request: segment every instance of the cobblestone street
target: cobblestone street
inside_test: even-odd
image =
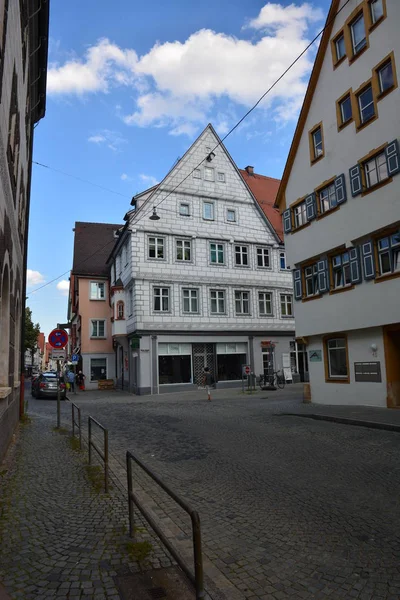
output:
[[[278,415],[283,412],[292,412],[302,408],[299,389],[294,387],[261,396],[243,396],[236,390],[216,394],[210,405],[198,393],[152,397],[133,397],[118,392],[83,394],[73,397],[85,415],[91,414],[109,429],[112,460],[123,482],[125,476],[124,459],[127,448],[134,451],[199,511],[202,522],[204,553],[220,573],[234,585],[239,597],[252,599],[321,598],[398,599],[400,595],[400,508],[397,501],[400,473],[398,458],[399,438],[397,433]],[[143,478],[140,483],[158,504],[160,517],[169,515],[184,531],[189,531],[187,521],[173,503],[165,498]],[[32,407],[33,413],[48,414],[55,408],[47,401],[38,401]],[[63,409],[69,415],[67,402]]]

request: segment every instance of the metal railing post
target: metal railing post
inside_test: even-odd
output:
[[[82,434],[81,417],[81,411],[79,407],[78,409],[78,415],[79,433],[79,440],[80,450],[82,450]]]
[[[202,555],[202,547],[201,536],[200,519],[197,511],[192,511],[191,515],[193,534],[194,562],[195,579],[196,595],[196,600],[200,600],[205,597],[204,586],[204,579]]]
[[[89,466],[91,463],[91,419],[89,415],[88,420],[88,458]]]
[[[133,488],[132,483],[132,463],[129,457],[129,452],[127,452],[126,455],[127,474],[128,494],[129,521],[129,535],[132,539],[134,536],[134,515],[132,497]]]
[[[74,405],[75,404],[71,403],[71,407],[72,421],[72,436],[75,437],[75,427],[74,410]]]
[[[108,493],[109,489],[109,475],[108,454],[108,430],[104,429],[104,452],[105,474],[105,493]]]

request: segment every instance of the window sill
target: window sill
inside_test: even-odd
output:
[[[107,300],[104,298],[90,298],[91,301],[95,301],[104,302]]]
[[[305,297],[302,300],[303,303],[322,298],[323,296],[323,294],[316,294],[316,295]]]
[[[369,27],[369,32],[373,32],[372,31],[377,28],[376,27],[380,25],[381,23],[386,17],[385,15],[382,15],[378,20]]]
[[[294,315],[281,315],[281,318],[284,319],[294,319]]]
[[[377,100],[378,101],[379,101],[385,97],[393,91],[396,87],[394,84],[393,85],[382,92],[381,92],[376,96]]]
[[[346,122],[338,124],[338,131],[341,131],[347,127],[350,123],[354,122],[354,118],[353,117],[349,119]]]
[[[340,209],[340,205],[335,206],[335,207],[328,210],[323,213],[319,214],[318,215],[315,219],[320,220],[326,217]]]
[[[389,273],[382,275],[377,276],[374,281],[374,283],[379,283],[388,280],[395,279],[400,277],[400,272],[396,272],[394,273]]]
[[[291,233],[295,233],[311,225],[311,222],[308,222],[298,227],[293,229],[291,232]]]
[[[348,384],[350,383],[350,379],[348,376],[347,378],[339,379],[341,378],[334,379],[336,378],[329,379],[331,378],[326,378],[325,381],[327,383],[346,384]]]
[[[0,399],[4,399],[8,397],[12,392],[12,388],[10,387],[6,387],[0,386]]]
[[[352,55],[349,59],[349,63],[350,65],[354,63],[368,48],[369,47],[368,42],[367,42],[365,46],[356,53]]]
[[[105,336],[102,337],[98,336],[94,336],[96,337],[91,336],[90,339],[93,340],[104,340],[108,338]]]
[[[354,283],[353,285],[350,285],[334,289],[329,292],[329,295],[333,295],[345,292],[351,290],[355,288],[355,287]]]
[[[315,158],[310,161],[311,166],[312,166],[321,160],[325,157],[325,155],[323,152],[321,155]]]
[[[373,117],[372,117],[367,121],[366,122],[357,124],[356,129],[356,133],[360,132],[368,126],[378,118],[376,113]]]
[[[370,187],[365,189],[366,190],[361,193],[362,198],[363,197],[383,187],[394,180],[393,179],[392,177],[388,177],[388,178],[382,181],[381,181],[374,185]]]
[[[333,66],[334,70],[340,66],[345,60],[347,56],[345,53],[341,58],[336,61]]]

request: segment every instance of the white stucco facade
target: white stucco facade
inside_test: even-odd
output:
[[[190,149],[146,200],[146,194],[136,198],[136,208],[127,214],[127,224],[113,253],[111,284],[114,320],[113,335],[119,346],[118,377],[129,375],[125,386],[139,393],[157,393],[193,388],[199,384],[199,375],[205,365],[209,366],[218,385],[240,385],[240,364],[251,364],[253,372],[258,375],[263,372],[263,350],[269,342],[274,354],[275,369],[282,368],[282,353],[289,353],[289,342],[294,340],[294,318],[282,313],[283,296],[288,297],[287,312],[292,308],[292,280],[290,272],[281,263],[282,244],[223,146],[218,147],[211,162],[204,161],[195,174],[191,173],[220,141],[211,127],[207,127]],[[124,329],[117,317],[117,303],[124,297]],[[150,220],[153,206],[157,206],[158,220]],[[260,297],[267,302],[260,310]],[[184,183],[175,188],[187,176]]]
[[[400,40],[397,32],[400,19],[400,3],[396,0],[383,0],[377,4],[381,17],[373,24],[371,3],[358,1],[349,2],[336,18],[326,46],[321,41],[321,50],[325,52],[314,93],[305,100],[308,112],[287,181],[280,191],[281,211],[290,210],[290,231],[286,231],[285,242],[288,261],[298,282],[295,305],[296,335],[307,340],[309,353],[321,352],[321,360],[309,363],[312,402],[331,404],[362,404],[380,406],[400,406],[400,376],[395,375],[400,363],[398,328],[399,321],[400,267],[398,248],[400,226],[399,119],[400,91],[397,85],[398,67],[400,63]],[[321,191],[342,174],[345,182],[345,202],[331,205],[324,215]],[[358,56],[353,56],[351,45],[352,26],[360,17],[364,24],[366,40]],[[295,207],[313,194],[316,216],[308,212],[306,222],[296,227]],[[379,369],[381,381],[362,381],[355,375],[360,363],[370,363],[372,371]],[[324,155],[313,160],[312,133],[317,126],[322,126]],[[335,103],[347,94],[351,100],[352,119],[344,123],[340,107]],[[335,43],[344,31],[347,55],[336,66]],[[363,123],[363,103],[370,85],[374,114]],[[328,339],[345,339],[347,359],[343,348],[342,358],[328,347]],[[383,89],[380,67],[389,65],[391,71]],[[312,280],[306,281],[314,264],[319,271],[314,290]],[[353,167],[359,169],[361,186],[358,190],[354,177]],[[344,261],[351,266],[339,274],[337,261]],[[377,178],[372,170],[377,160],[381,161]],[[336,12],[343,6],[344,1],[333,3]],[[381,252],[389,239],[390,248],[385,255]],[[338,370],[333,363],[344,358]],[[285,194],[286,208],[282,203],[281,191]],[[393,152],[389,163],[389,150]]]

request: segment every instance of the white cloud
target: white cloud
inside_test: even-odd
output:
[[[139,177],[147,186],[148,184],[150,188],[158,183],[158,180],[153,176],[144,174],[140,174]]]
[[[69,290],[69,281],[67,280],[60,280],[62,281],[58,282],[56,288],[60,291],[62,296],[68,296]]]
[[[38,271],[27,269],[27,288],[39,285],[45,282],[45,279],[43,275]]]
[[[121,180],[124,181],[130,182],[134,179],[132,177],[125,173],[122,173],[120,177]]]
[[[106,129],[105,129],[93,135],[88,138],[88,142],[93,143],[99,145],[104,143],[107,147],[115,152],[120,151],[121,146],[127,143],[127,139],[125,138],[118,132]]]
[[[257,16],[247,22],[245,29],[253,29],[256,37],[251,40],[205,29],[197,31],[183,41],[157,43],[145,54],[139,57],[133,49],[122,49],[104,38],[88,49],[83,59],[70,60],[49,70],[49,93],[61,93],[108,92],[112,86],[129,86],[133,89],[134,109],[122,118],[128,124],[139,126],[169,127],[171,134],[193,136],[211,117],[219,101],[227,101],[249,107],[261,96],[304,49],[309,41],[309,33],[322,18],[322,11],[308,2],[289,4],[267,2]],[[313,50],[303,56],[260,105],[272,112],[271,116],[284,123],[296,116],[306,88],[306,80],[312,66]],[[222,135],[228,131],[232,123],[217,118],[218,130]]]

